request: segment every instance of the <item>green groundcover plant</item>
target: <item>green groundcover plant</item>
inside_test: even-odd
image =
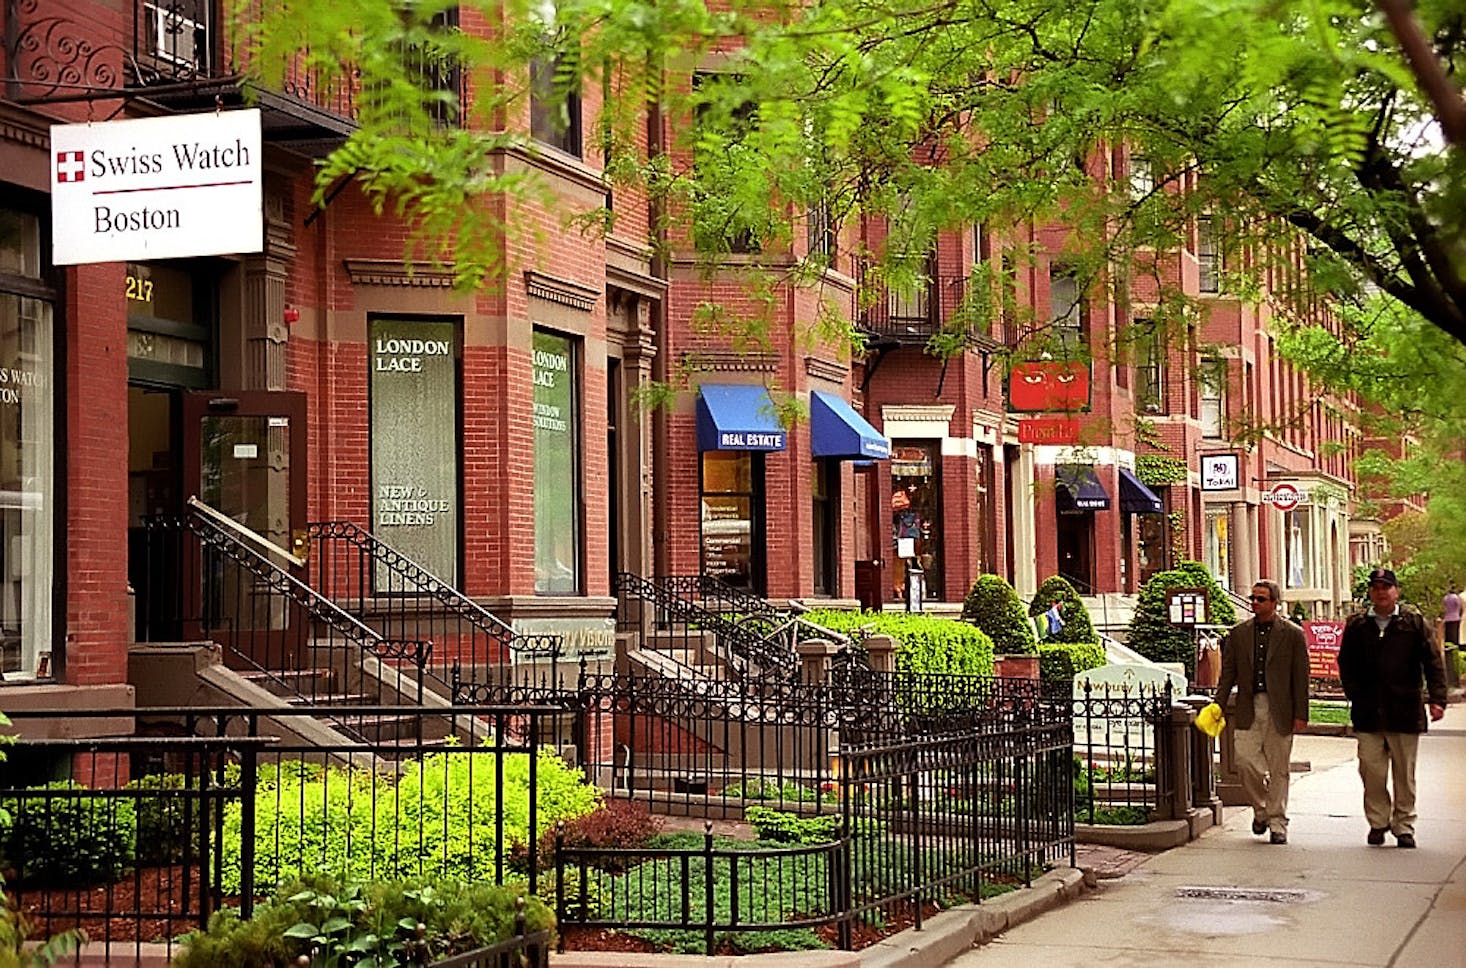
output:
[[[537,766],[538,810],[534,834],[529,829],[529,754],[507,755],[503,762],[503,789],[499,789],[493,756],[469,751],[440,753],[404,763],[396,775],[292,760],[260,769],[255,794],[255,882],[258,889],[314,871],[348,873],[361,877],[400,878],[434,873],[467,881],[491,880],[497,873],[501,851],[507,864],[559,822],[587,815],[600,804],[601,794],[551,751],[541,750]],[[240,890],[242,821],[239,803],[227,807],[223,833],[223,887],[228,894]]]
[[[362,968],[425,964],[512,937],[517,903],[524,900],[525,930],[530,933],[555,927],[550,908],[520,887],[471,884],[441,877],[361,882],[315,874],[283,884],[273,896],[257,905],[250,919],[242,919],[234,908],[220,910],[211,916],[207,930],[185,934],[172,968],[266,968],[307,963],[318,968],[347,965]]]

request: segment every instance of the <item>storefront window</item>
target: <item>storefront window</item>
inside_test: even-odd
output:
[[[536,330],[533,336],[535,467],[535,588],[538,595],[575,595],[581,592],[580,515],[580,489],[577,445],[578,427],[576,361],[571,338]]]
[[[742,451],[710,451],[702,453],[701,516],[701,573],[721,579],[734,587],[758,590],[760,563],[755,560],[759,550],[759,523],[757,516],[761,501],[756,491],[760,476],[761,453]]]
[[[993,539],[995,528],[995,510],[989,487],[992,461],[991,448],[979,446],[974,464],[975,474],[974,488],[976,505],[973,521],[973,544],[976,554],[976,574],[992,573]]]
[[[1230,535],[1229,531],[1230,525],[1229,512],[1225,510],[1207,511],[1205,536],[1206,548],[1206,563],[1209,570],[1223,588],[1230,590],[1232,588]]]
[[[1284,527],[1286,536],[1287,566],[1287,582],[1289,588],[1314,588],[1314,580],[1311,512],[1303,507],[1284,513]]]
[[[896,442],[892,448],[892,557],[896,564],[892,571],[893,578],[892,599],[899,600],[904,598],[907,568],[915,562],[923,571],[927,599],[943,600],[941,534],[940,445],[933,442]]]
[[[814,591],[816,595],[831,596],[837,595],[838,526],[836,516],[837,501],[835,495],[838,485],[838,462],[822,459],[813,462],[811,479]]]
[[[36,216],[0,210],[0,669],[8,679],[50,676],[53,615],[55,417],[54,394],[54,340],[51,302],[7,290],[6,280],[32,280],[25,289],[34,292],[41,273],[40,221]]]
[[[369,325],[372,516],[374,535],[445,582],[456,585],[458,580],[460,517],[459,482],[459,335],[456,321],[390,318],[373,318]],[[388,574],[384,571],[377,576],[378,590],[388,590]]]

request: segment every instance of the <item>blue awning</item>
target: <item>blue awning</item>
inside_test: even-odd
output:
[[[1106,510],[1110,507],[1110,497],[1096,476],[1091,466],[1060,466],[1056,472],[1056,502],[1058,511],[1079,512]]]
[[[703,384],[700,388],[696,411],[699,450],[776,451],[786,449],[786,434],[778,419],[773,403],[764,387],[756,385]]]
[[[1119,467],[1120,500],[1121,509],[1128,513],[1161,513],[1165,510],[1163,501],[1130,471],[1123,467]]]
[[[889,457],[890,449],[888,440],[839,396],[815,390],[810,395],[811,456],[823,458],[884,459]]]

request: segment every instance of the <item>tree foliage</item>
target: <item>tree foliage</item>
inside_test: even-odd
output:
[[[1429,109],[1382,18],[1368,0],[1117,0],[908,3],[897,0],[708,3],[703,0],[492,0],[339,0],[330,4],[269,4],[259,28],[248,33],[249,62],[267,82],[303,56],[325,85],[351,83],[359,90],[360,128],[320,169],[321,194],[350,177],[382,210],[398,209],[416,220],[423,244],[454,265],[462,282],[474,285],[502,271],[503,206],[480,203],[485,195],[535,191],[533,176],[502,158],[538,148],[506,118],[524,117],[531,61],[553,59],[555,89],[608,92],[594,148],[613,182],[643,187],[670,220],[664,241],[714,254],[747,249],[749,263],[787,271],[789,246],[812,207],[889,221],[889,237],[870,256],[878,276],[900,286],[921,277],[936,233],[984,221],[999,229],[1062,218],[1072,228],[1065,262],[1089,289],[1128,283],[1112,266],[1139,264],[1184,242],[1197,214],[1215,212],[1233,287],[1246,294],[1266,271],[1306,260],[1309,274],[1280,271],[1272,289],[1302,308],[1316,287],[1349,301],[1371,285],[1460,341],[1466,339],[1466,283],[1459,237],[1466,205],[1463,152],[1440,145]],[[1447,72],[1465,70],[1466,14],[1455,0],[1423,0],[1415,12]],[[933,348],[956,353],[991,320],[1001,295],[979,284]],[[469,107],[431,82],[423,64],[452,62],[468,72],[476,99]],[[1196,307],[1162,285],[1156,266],[1155,318],[1184,321]],[[645,152],[647,103],[662,110],[672,141]],[[441,15],[451,6],[485,30],[445,29]],[[717,73],[721,83],[689,83],[696,70]],[[578,212],[586,225],[610,214]],[[1041,320],[1028,339],[1047,340]]]

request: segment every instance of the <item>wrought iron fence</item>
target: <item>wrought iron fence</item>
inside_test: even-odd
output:
[[[1145,683],[1121,686],[1108,683],[1096,684],[1083,677],[1073,687],[1073,739],[1077,773],[1076,812],[1087,823],[1137,824],[1151,820],[1166,799],[1176,797],[1185,779],[1174,776],[1172,749],[1175,742],[1170,722],[1174,699],[1169,681],[1161,684]]]
[[[0,805],[13,816],[3,838],[5,857],[14,874],[5,886],[17,908],[44,936],[81,927],[114,958],[126,947],[161,941],[170,948],[180,933],[205,926],[211,912],[230,905],[249,918],[257,897],[303,875],[323,871],[356,880],[444,875],[478,883],[524,882],[536,891],[541,876],[539,790],[544,770],[562,768],[538,741],[540,718],[557,712],[539,707],[457,707],[429,711],[380,706],[340,709],[361,735],[377,734],[406,717],[418,719],[413,742],[309,742],[312,711],[303,709],[200,708],[18,711],[12,717],[23,732],[41,729],[43,720],[140,716],[139,728],[172,735],[83,740],[20,739],[0,769]],[[450,724],[451,746],[430,739],[433,722]],[[502,948],[461,964],[492,965],[512,948]],[[546,946],[549,939],[539,936],[519,944]]]

